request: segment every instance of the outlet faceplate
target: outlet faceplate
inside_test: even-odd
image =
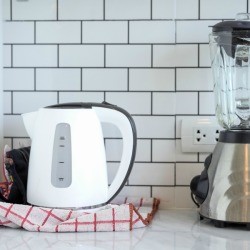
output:
[[[217,142],[219,137],[219,133],[222,128],[219,126],[215,117],[187,117],[181,121],[181,138],[182,152],[212,152]]]

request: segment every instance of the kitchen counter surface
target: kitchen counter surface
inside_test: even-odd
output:
[[[206,220],[200,221],[196,210],[161,210],[156,213],[151,224],[145,228],[135,229],[130,232],[114,232],[82,233],[46,233],[30,232],[20,229],[13,229],[0,227],[0,250],[16,249],[21,250],[55,249],[64,250],[73,249],[96,250],[105,249],[109,250],[114,249],[125,250],[129,249],[152,250],[165,250],[169,249],[173,250],[186,249],[201,250],[211,249],[216,250],[233,249],[250,249],[250,232],[244,227],[239,227],[215,228],[210,221]]]

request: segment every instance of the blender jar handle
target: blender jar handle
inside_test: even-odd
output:
[[[135,123],[129,113],[122,109],[116,106],[108,104],[103,106],[104,107],[99,106],[95,106],[91,107],[96,111],[96,113],[101,122],[109,123],[113,124],[118,127],[121,133],[123,140],[123,150],[119,168],[118,169],[115,177],[108,189],[108,202],[110,202],[120,191],[125,184],[127,180],[132,169],[135,157],[136,149],[136,138],[137,140]]]
[[[250,22],[250,13],[238,13],[235,18],[235,20],[245,20],[245,21],[249,20]]]

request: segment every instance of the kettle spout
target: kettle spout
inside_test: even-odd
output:
[[[37,117],[37,113],[38,113],[36,110],[35,112],[31,112],[22,114],[20,115],[22,116],[25,128],[30,138],[32,139],[33,135],[34,125]]]

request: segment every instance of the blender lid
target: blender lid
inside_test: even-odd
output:
[[[239,15],[238,13],[235,20],[225,21],[220,22],[210,27],[212,27],[213,32],[219,32],[226,31],[230,32],[239,31],[250,30],[250,13],[240,13]]]

